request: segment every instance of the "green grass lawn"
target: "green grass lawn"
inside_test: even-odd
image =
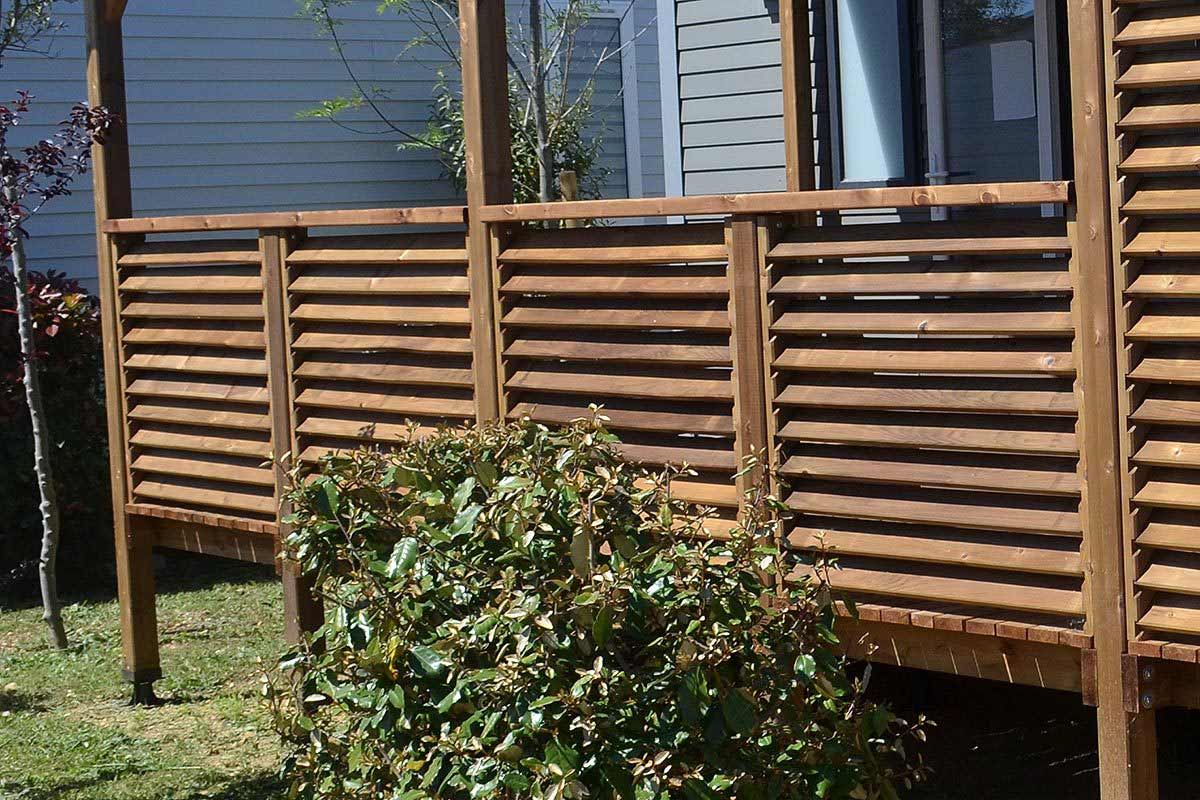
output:
[[[73,649],[63,654],[48,648],[39,607],[0,612],[0,800],[87,799],[123,800],[201,798],[269,800],[286,796],[285,787],[276,777],[281,751],[259,693],[261,673],[275,662],[283,646],[281,588],[271,571],[213,559],[172,558],[160,575],[158,615],[164,679],[155,685],[165,704],[152,708],[128,707],[128,686],[120,680],[120,639],[116,598],[76,601],[64,610]]]

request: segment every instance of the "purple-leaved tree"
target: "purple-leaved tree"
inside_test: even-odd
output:
[[[42,525],[42,543],[39,561],[39,578],[44,616],[53,646],[64,650],[68,645],[56,584],[56,561],[59,542],[59,514],[50,456],[51,440],[40,386],[38,356],[32,311],[29,297],[26,246],[28,221],[52,200],[70,194],[70,183],[88,171],[92,142],[101,140],[115,121],[105,109],[77,104],[51,137],[23,147],[10,145],[10,136],[27,118],[33,97],[23,90],[8,104],[0,105],[0,258],[11,262],[23,369],[23,382],[33,435],[34,467],[39,488]],[[52,1],[16,2],[0,3],[0,67],[8,50],[35,50],[38,38],[57,29],[51,15]]]

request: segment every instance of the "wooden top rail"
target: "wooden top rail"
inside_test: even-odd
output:
[[[571,219],[785,213],[883,208],[905,208],[947,206],[1028,205],[1070,202],[1070,182],[1058,181],[873,188],[660,198],[594,200],[550,203],[483,206],[479,214],[483,222],[524,222]]]
[[[317,227],[466,224],[466,208],[462,206],[433,207],[329,210],[309,211],[269,212],[114,219],[104,223],[103,230],[108,233],[138,234],[244,230]]]

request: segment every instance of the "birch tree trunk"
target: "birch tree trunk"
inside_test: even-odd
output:
[[[24,385],[32,430],[34,453],[34,466],[40,493],[40,510],[42,521],[42,543],[39,560],[39,578],[43,607],[43,618],[48,627],[52,646],[65,650],[68,645],[57,588],[56,564],[59,542],[59,514],[50,456],[50,435],[43,406],[39,372],[35,356],[35,345],[32,313],[28,296],[28,281],[27,264],[23,241],[19,233],[14,233],[11,256],[16,296],[20,350],[25,362]],[[11,206],[17,202],[15,188],[6,182],[3,194]]]
[[[537,157],[539,173],[539,198],[542,203],[553,202],[553,160],[550,143],[546,85],[547,65],[543,63],[543,33],[541,0],[530,0],[529,9],[530,44],[530,65],[533,94],[532,100],[537,141]]]

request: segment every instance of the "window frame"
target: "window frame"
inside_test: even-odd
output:
[[[838,9],[838,0],[826,0],[825,7],[826,67],[830,114],[830,139],[833,187],[841,189],[887,187],[920,185],[920,159],[918,154],[919,138],[916,122],[915,50],[914,29],[912,16],[914,7],[911,0],[893,0],[896,6],[900,44],[900,61],[903,150],[904,156],[904,175],[881,181],[849,181],[844,178],[843,145],[843,113],[840,90],[840,65]]]

